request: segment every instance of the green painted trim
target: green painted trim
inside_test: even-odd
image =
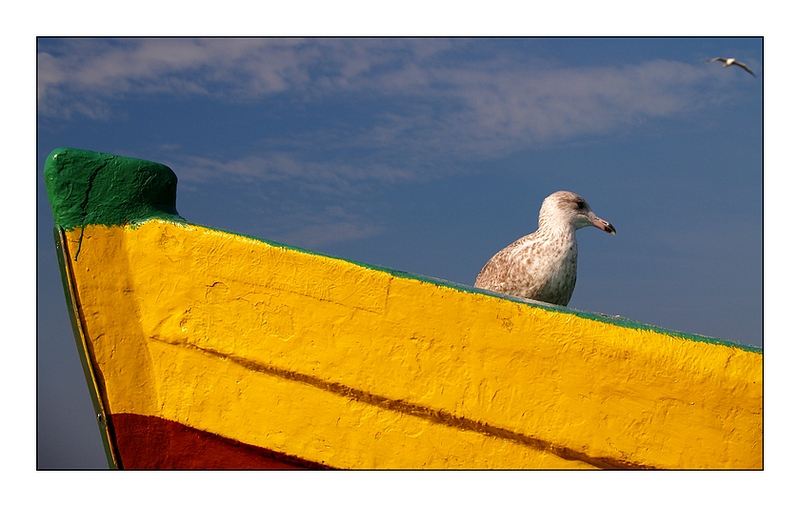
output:
[[[46,187],[56,226],[69,230],[91,224],[101,224],[113,226],[140,222],[152,218],[160,218],[173,221],[182,221],[175,208],[177,185],[177,178],[173,171],[163,164],[108,154],[68,148],[59,148],[50,153],[45,163],[44,174]]]
[[[150,219],[160,219],[173,222],[188,223],[176,213],[175,204],[177,177],[167,166],[158,163],[83,150],[63,148],[52,151],[45,165],[45,179],[56,225],[68,230],[92,224],[103,224],[109,226],[140,223]],[[663,334],[678,338],[732,347],[762,354],[761,348],[716,338],[674,331],[645,324],[619,316],[610,316],[527,300],[438,279],[345,259],[238,233],[217,229],[218,231],[245,237],[275,246],[305,253],[349,262],[368,269],[385,272],[395,276],[451,288],[463,292],[482,294],[552,311],[620,326]]]
[[[83,338],[82,327],[79,322],[80,312],[76,299],[73,295],[74,289],[71,284],[71,278],[68,274],[67,269],[66,250],[64,246],[63,229],[57,226],[54,229],[54,238],[60,273],[72,329],[80,360],[91,398],[109,468],[114,469],[118,468],[110,436],[111,429],[107,417],[107,412],[100,400],[100,395],[97,391],[97,387],[95,383],[95,376],[90,364],[90,356]]]

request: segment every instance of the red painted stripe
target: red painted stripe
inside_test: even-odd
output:
[[[111,424],[118,454],[120,468],[153,470],[160,469],[193,470],[296,469],[325,469],[329,467],[271,450],[247,444],[211,433],[195,429],[179,423],[152,416],[144,416],[133,414],[116,414],[111,417]]]

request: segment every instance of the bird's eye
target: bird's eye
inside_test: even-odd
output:
[[[582,210],[586,208],[586,203],[583,201],[578,201],[576,204],[576,206],[578,210]]]

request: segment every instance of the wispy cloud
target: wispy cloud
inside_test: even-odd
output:
[[[340,242],[369,237],[382,232],[385,228],[367,220],[363,216],[347,212],[342,208],[335,207],[326,209],[326,213],[294,217],[291,223],[303,224],[299,227],[295,227],[281,231],[277,230],[272,237],[281,242],[292,245],[296,245],[311,249],[318,249],[322,247]]]
[[[695,87],[721,74],[709,72],[707,67],[678,62],[653,61],[627,67],[540,67],[494,55],[453,63],[450,51],[471,44],[466,40],[425,39],[120,39],[70,39],[56,51],[48,51],[46,41],[39,53],[39,112],[44,115],[88,114],[98,118],[110,109],[105,101],[126,96],[151,94],[210,95],[223,100],[252,100],[289,91],[309,102],[334,94],[366,92],[378,97],[411,99],[422,104],[445,101],[444,108],[434,111],[440,127],[460,125],[467,119],[476,132],[495,132],[516,138],[546,139],[627,124],[638,118],[658,117],[688,111],[706,99]]]
[[[259,182],[301,182],[305,186],[321,192],[348,193],[360,185],[375,183],[393,183],[418,179],[413,172],[378,163],[365,163],[361,165],[332,162],[322,162],[306,158],[302,154],[290,152],[272,152],[264,155],[249,155],[239,158],[224,160],[193,156],[176,157],[165,154],[172,168],[179,171],[187,182],[206,182],[218,180],[244,184],[251,184]]]
[[[322,162],[306,160],[299,154],[288,152],[274,152],[264,155],[253,155],[227,160],[177,155],[165,150],[162,160],[179,174],[181,191],[192,191],[205,185],[218,185],[249,194],[237,206],[244,206],[243,212],[250,217],[251,234],[311,249],[316,249],[339,242],[368,237],[382,232],[384,228],[375,209],[376,204],[368,196],[378,192],[388,184],[418,179],[415,174],[382,164],[362,165]]]
[[[38,56],[38,93],[39,113],[46,115],[68,117],[72,114],[84,114],[99,119],[107,113],[106,101],[133,95],[153,94],[198,95],[212,95],[229,100],[248,98],[277,93],[308,81],[307,64],[313,60],[315,51],[300,40],[266,39],[68,39],[54,51],[40,49]],[[48,48],[46,40],[40,47]]]
[[[521,149],[580,138],[612,135],[653,121],[691,115],[703,108],[715,107],[731,99],[733,74],[717,72],[700,62],[653,60],[627,66],[560,62],[524,53],[482,51],[476,41],[457,39],[146,39],[68,39],[55,44],[41,41],[38,57],[38,102],[40,115],[65,119],[80,116],[101,120],[111,117],[117,100],[159,95],[202,96],[219,102],[259,104],[278,95],[309,110],[333,104],[345,111],[355,104],[370,103],[361,112],[314,126],[313,132],[270,139],[242,150],[234,158],[212,153],[186,154],[174,145],[164,147],[165,160],[188,184],[225,181],[251,186],[263,183],[300,185],[313,195],[357,196],[386,184],[445,176],[474,161],[493,160]],[[302,240],[311,248],[324,238],[359,237],[380,229],[355,218],[361,215],[349,209],[341,214],[326,213],[325,224],[298,217],[304,228],[283,234],[286,240]]]

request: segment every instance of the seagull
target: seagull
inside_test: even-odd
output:
[[[582,197],[572,192],[558,191],[547,197],[543,202],[539,216],[538,230],[517,240],[493,256],[482,269],[476,279],[475,287],[557,305],[567,306],[576,284],[577,262],[577,251],[576,230],[591,225],[615,236],[617,231],[610,223],[598,217]]]
[[[717,61],[723,62],[723,68],[728,67],[732,65],[739,66],[750,74],[754,77],[756,76],[746,64],[737,61],[733,58],[716,57],[707,61],[706,63]]]

